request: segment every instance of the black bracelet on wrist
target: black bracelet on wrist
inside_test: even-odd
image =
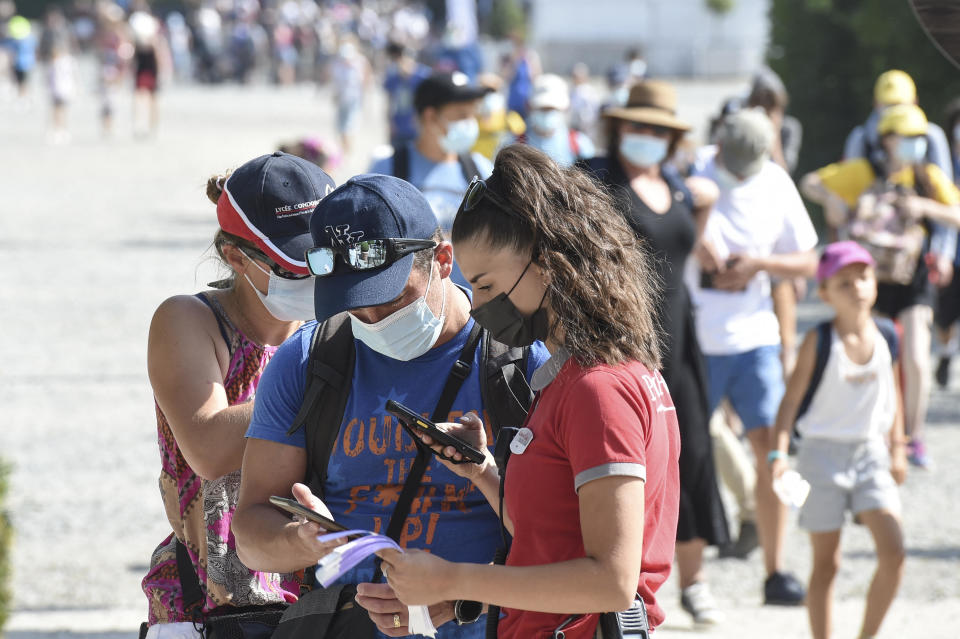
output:
[[[458,625],[470,624],[476,622],[482,614],[483,608],[483,603],[469,600],[456,600],[454,606],[454,612],[456,621]]]

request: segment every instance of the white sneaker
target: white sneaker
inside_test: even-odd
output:
[[[705,582],[696,582],[681,591],[681,607],[692,616],[695,624],[705,626],[713,626],[723,621],[723,614],[718,608],[708,586]]]

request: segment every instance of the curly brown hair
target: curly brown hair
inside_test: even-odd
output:
[[[611,194],[579,168],[562,168],[545,154],[528,145],[516,144],[503,148],[496,157],[493,173],[485,184],[510,210],[502,210],[489,198],[483,198],[470,212],[458,211],[452,230],[453,243],[485,242],[494,250],[506,248],[529,253],[549,275],[547,298],[556,318],[551,330],[580,365],[613,364],[636,359],[651,369],[660,368],[661,350],[656,308],[660,298],[660,283],[647,252],[631,230]]]

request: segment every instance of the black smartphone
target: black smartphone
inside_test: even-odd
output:
[[[304,506],[295,500],[277,496],[271,496],[268,501],[273,505],[291,514],[303,516],[308,520],[316,523],[329,532],[338,532],[348,530],[348,528],[321,514],[311,509]]]
[[[714,283],[714,277],[715,273],[704,270],[701,270],[700,275],[700,280],[699,285],[701,289],[711,289],[715,288]]]
[[[388,400],[385,407],[387,411],[396,416],[404,427],[411,431],[414,437],[418,432],[428,435],[436,442],[445,446],[453,446],[465,459],[477,464],[483,463],[485,455],[471,445],[455,436],[440,429],[433,423],[394,400]]]

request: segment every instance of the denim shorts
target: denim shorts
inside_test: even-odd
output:
[[[711,414],[724,398],[728,398],[733,408],[741,420],[746,431],[773,425],[784,393],[784,384],[779,345],[771,345],[736,354],[726,355],[705,355],[708,381],[708,395],[709,407]]]

